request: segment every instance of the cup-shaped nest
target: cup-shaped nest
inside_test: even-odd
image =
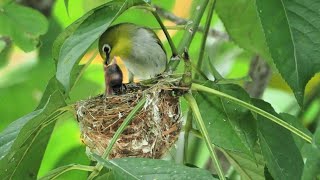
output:
[[[77,118],[79,122],[81,131],[81,137],[90,152],[102,155],[115,133],[126,117],[137,104],[142,97],[146,96],[146,102],[144,106],[135,116],[131,122],[126,128],[116,142],[108,158],[134,157],[161,158],[177,140],[181,127],[179,101],[179,97],[174,95],[173,91],[169,89],[162,89],[157,86],[149,88],[138,87],[132,88],[128,88],[125,94],[108,96],[101,95],[85,100],[80,101],[75,105]]]

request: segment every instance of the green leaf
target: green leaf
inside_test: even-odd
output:
[[[301,1],[297,0],[273,0],[267,1],[261,0],[257,0],[257,8],[266,39],[267,45],[278,70],[294,92],[296,98],[300,106],[303,106],[304,90],[307,83],[315,74],[315,73],[320,71],[320,65],[319,60],[320,52],[318,51],[320,39],[320,12],[318,11],[320,7],[320,1],[316,0]]]
[[[270,55],[268,51],[263,33],[256,9],[255,0],[235,0],[233,1],[217,1],[216,6],[216,10],[226,29],[226,30],[233,41],[241,47],[255,54],[259,54],[265,59],[271,61]]]
[[[8,125],[17,119],[35,110],[38,104],[45,87],[47,83],[50,78],[54,73],[53,63],[48,59],[43,59],[35,64],[36,60],[32,58],[28,61],[14,68],[7,73],[2,74],[0,80],[0,97],[1,101],[0,106],[1,121],[0,126],[0,132],[5,129]],[[0,61],[4,56],[0,56]],[[44,104],[48,101],[46,100]]]
[[[32,50],[38,47],[40,43],[39,36],[45,34],[48,28],[48,23],[45,17],[39,12],[27,7],[22,6],[12,2],[13,3],[8,3],[4,5],[1,9],[0,14],[0,34],[9,36],[21,49],[27,52]]]
[[[9,125],[5,130],[1,132],[0,141],[0,160],[2,160],[8,153],[18,135],[20,131],[26,123],[38,116],[42,112],[41,108],[40,110],[34,111],[28,114],[23,117],[18,119]]]
[[[198,128],[205,142],[210,155],[214,166],[218,174],[220,179],[225,180],[225,176],[215,151],[214,149],[215,147],[212,143],[210,139],[208,131],[203,120],[198,106],[196,101],[190,92],[184,95],[184,97],[187,101],[192,111],[192,113],[194,116],[195,121]],[[185,140],[188,140],[188,138],[186,137],[187,139]]]
[[[51,171],[45,176],[40,178],[40,180],[51,180],[56,178],[65,172],[72,170],[74,166],[77,166],[74,164],[70,164],[68,165],[62,166]]]
[[[50,59],[50,62],[52,62],[52,50],[53,44],[58,36],[64,29],[60,23],[58,21],[56,16],[52,14],[51,17],[48,18],[48,30],[46,34],[40,37],[41,42],[42,44],[39,50],[38,58],[42,61],[43,61],[46,59]],[[56,6],[55,8],[57,8]],[[55,69],[54,70],[55,72]]]
[[[247,154],[253,154],[252,148],[256,142],[257,138],[256,125],[256,121],[250,111],[223,98],[205,93],[199,92],[199,94],[195,96],[197,102],[199,106],[200,112],[202,116],[208,130],[212,143],[218,146],[228,150],[246,153]],[[205,85],[238,98],[246,102],[250,102],[250,98],[246,92],[238,85],[230,84],[216,85],[212,83]]]
[[[62,83],[68,93],[71,88],[73,83],[71,81],[72,77],[72,72],[77,65],[81,58],[87,50],[100,36],[111,24],[119,15],[129,8],[136,5],[142,5],[146,3],[141,0],[121,0],[119,1],[113,1],[105,4],[87,13],[85,16],[87,16],[71,35],[62,43],[59,53],[59,58],[57,66],[57,79]]]
[[[51,96],[53,94],[58,90],[60,90],[60,92],[63,88],[61,84],[56,78],[55,76],[53,77],[49,80],[49,81],[47,85],[40,101],[37,108],[35,109],[40,109],[44,107],[46,104],[48,100]]]
[[[74,22],[70,25],[62,32],[59,35],[54,42],[52,48],[52,55],[54,60],[57,66],[58,63],[59,57],[59,56],[61,49],[66,39],[70,37],[77,29],[86,18],[91,15],[95,11],[91,10],[93,11],[90,11]]]
[[[14,1],[12,0],[3,0],[1,1],[0,2],[0,8],[1,8],[10,2]]]
[[[52,94],[44,107],[29,114],[17,120],[7,127],[0,135],[0,176],[4,179],[35,179],[38,169],[39,169],[44,152],[51,133],[54,126],[54,120],[62,113],[56,111],[57,109],[65,106],[64,98],[59,91]]]
[[[6,46],[6,42],[4,40],[0,39],[0,53],[4,50]]]
[[[264,161],[263,157],[260,152],[255,151],[254,155],[255,159],[243,153],[237,153],[229,151],[223,151],[223,152],[226,156],[228,160],[235,169],[240,175],[243,179],[254,180],[263,180],[265,179],[264,174],[265,161]]]
[[[303,132],[309,136],[312,137],[312,133],[306,128],[302,125],[301,121],[296,117],[289,114],[284,113],[280,113],[281,119],[282,119],[286,122]],[[298,148],[301,150],[306,143],[307,145],[307,142],[295,134],[293,133],[291,133]]]
[[[267,167],[265,165],[264,172],[265,180],[274,180],[274,179],[270,173]]]
[[[12,47],[12,43],[6,41],[8,40],[5,39],[11,40],[7,38],[9,37],[5,37],[0,35],[0,69],[4,67],[4,66],[8,64],[8,61]],[[3,78],[1,79],[6,79],[7,78]],[[1,81],[0,82],[0,87],[1,85]],[[5,80],[2,80],[3,81]]]
[[[320,148],[318,148],[312,145],[308,144],[306,148],[305,146],[306,164],[305,162],[302,178],[304,180],[312,180],[319,179],[320,177]]]
[[[95,170],[93,166],[88,166],[76,164],[71,164],[63,166],[62,166],[51,171],[45,176],[41,177],[40,180],[49,180],[56,179],[57,177],[61,178],[62,179],[75,179],[75,178],[69,177],[59,177],[60,176],[67,172],[71,171],[72,170],[92,171]],[[76,178],[76,180],[77,179],[80,177]],[[81,178],[84,179],[86,178]]]
[[[299,150],[294,141],[290,131],[259,115],[257,115],[258,135],[262,153],[266,161],[268,169],[272,176],[276,179],[295,179],[300,180],[302,175],[303,163],[302,157]],[[253,99],[254,104],[258,107],[274,115],[274,116],[281,117],[272,109],[271,105],[261,100]]]
[[[320,134],[320,123],[313,137],[313,141],[312,145],[308,144],[307,145],[305,148],[306,150],[306,161],[303,172],[302,179],[305,180],[310,180],[319,179],[320,177]]]
[[[56,163],[55,167],[60,167],[71,163],[76,164],[89,165],[90,163],[90,161],[87,156],[85,152],[86,152],[86,147],[84,146],[77,146],[79,147],[75,147],[60,157],[59,161]],[[86,179],[87,176],[88,178],[88,172],[84,171],[71,171],[69,172],[64,174],[60,176],[60,178],[65,179]]]
[[[42,177],[48,174],[49,171],[53,170],[53,168],[63,165],[72,164],[77,163],[85,165],[88,163],[83,160],[88,159],[85,153],[84,145],[81,141],[78,123],[73,117],[73,114],[70,112],[66,112],[68,113],[63,114],[56,123],[54,130],[51,135],[46,150],[45,154],[42,160],[41,166],[38,173],[38,177]],[[82,155],[79,149],[78,153],[67,157],[71,157],[66,159],[66,161],[63,161],[62,157],[64,157],[73,149],[80,146],[83,147]],[[82,156],[77,156],[80,155]]]
[[[66,9],[68,16],[69,14],[69,7],[68,9],[69,4],[69,0],[64,0],[64,2]]]
[[[103,164],[106,168],[110,168],[117,179],[195,179],[199,180],[201,179],[205,180],[210,179],[214,179],[210,173],[204,169],[192,168],[186,166],[178,165],[168,161],[151,159],[141,158],[128,158],[114,159],[109,161],[105,160],[98,156],[94,154],[94,158],[99,162]]]
[[[318,127],[313,137],[313,143],[316,147],[320,149],[320,125],[318,122]]]

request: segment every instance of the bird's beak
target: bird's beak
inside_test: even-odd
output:
[[[113,65],[113,64],[117,64],[117,62],[116,57],[113,57],[110,62],[110,59],[107,65],[106,63],[106,65],[107,67]]]
[[[108,53],[106,53],[106,58],[104,64],[108,66],[110,63],[110,54]]]

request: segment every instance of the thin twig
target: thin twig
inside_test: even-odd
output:
[[[176,24],[181,26],[181,25],[185,26],[184,29],[188,29],[188,25],[189,27],[192,23],[192,21],[179,17],[169,11],[168,11],[161,7],[154,5],[154,6],[156,9],[156,11],[159,15],[160,16]],[[229,40],[229,36],[225,33],[212,28],[210,28],[208,32],[208,36],[218,38],[222,40]],[[198,32],[204,32],[204,27],[200,26],[199,25]]]
[[[198,61],[197,66],[197,67],[200,71],[203,64],[203,60],[205,49],[206,44],[209,30],[212,18],[216,3],[216,0],[211,0],[209,4],[209,9],[205,25],[205,29],[203,34],[202,41],[200,49]],[[197,79],[199,77],[196,73],[195,75],[195,79]]]
[[[166,28],[162,22],[162,21],[160,17],[156,11],[151,11],[154,16],[158,22],[162,29],[169,43],[172,53],[172,57],[174,57],[178,56],[178,53],[176,48],[171,38],[169,33],[168,32]]]
[[[203,138],[209,151],[210,156],[213,161],[213,164],[218,175],[221,180],[225,180],[225,176],[224,174],[217,155],[216,154],[215,149],[215,145],[211,143],[211,141],[206,127],[203,120],[198,106],[196,101],[192,95],[190,94],[192,93],[188,93],[184,95],[184,97],[187,101],[194,115],[195,119]]]
[[[251,79],[251,81],[245,83],[245,88],[248,93],[249,93],[250,97],[259,98],[263,95],[263,93],[267,86],[271,75],[271,70],[268,64],[258,56],[256,56],[252,59],[249,71],[249,75]]]
[[[192,23],[190,28],[188,27],[187,31],[184,32],[182,40],[181,40],[177,49],[179,54],[181,54],[183,53],[185,49],[189,49],[189,47],[192,41],[194,36],[197,31],[202,17],[207,6],[209,2],[209,0],[204,0],[200,2],[199,1],[198,7],[200,7],[194,14],[193,23]],[[175,71],[180,62],[181,61],[177,61],[171,60],[169,63],[169,68],[168,66],[167,71]]]
[[[184,144],[183,159],[183,163],[186,164],[187,162],[187,156],[189,140],[189,134],[192,129],[192,120],[193,116],[192,115],[192,111],[189,109],[187,116],[186,123],[184,127]]]

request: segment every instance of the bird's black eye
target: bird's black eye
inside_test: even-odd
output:
[[[103,49],[101,50],[107,54],[109,54],[111,50],[111,49],[110,45],[106,44],[104,44],[102,48]]]

